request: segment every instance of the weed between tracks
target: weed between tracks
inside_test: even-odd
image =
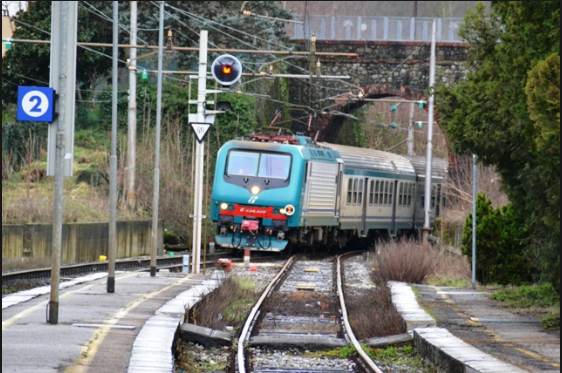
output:
[[[405,332],[402,317],[396,310],[393,304],[390,290],[380,278],[375,277],[376,284],[376,288],[352,293],[348,291],[346,297],[346,304],[348,309],[350,324],[358,340],[395,335],[401,334]]]
[[[377,365],[385,372],[400,373],[434,373],[433,367],[428,367],[420,357],[415,352],[411,345],[405,346],[400,348],[392,347],[385,349],[373,349],[363,345],[362,347],[372,360],[376,361]],[[353,359],[358,358],[358,353],[353,345],[344,348],[321,352],[306,353],[305,356],[314,358],[325,359]]]
[[[187,310],[185,321],[200,326],[223,331],[228,327],[232,327],[235,333],[242,328],[248,314],[261,295],[256,289],[256,283],[252,280],[237,278],[226,278],[220,287],[204,297],[193,309]]]

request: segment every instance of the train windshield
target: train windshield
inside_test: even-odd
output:
[[[288,179],[290,170],[291,162],[291,157],[287,155],[269,154],[262,154],[260,163],[259,176],[265,178]]]
[[[227,175],[232,176],[244,176],[269,178],[285,180],[289,178],[291,163],[291,156],[289,155],[266,153],[262,153],[238,151],[232,151],[229,155],[227,169]]]

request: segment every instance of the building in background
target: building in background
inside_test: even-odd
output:
[[[8,10],[4,9],[2,9],[2,38],[11,38],[13,34],[13,27],[10,21],[9,14]],[[6,51],[5,44],[6,43],[2,43],[2,57]]]

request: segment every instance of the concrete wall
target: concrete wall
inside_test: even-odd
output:
[[[86,224],[64,224],[63,229],[62,259],[64,264],[70,264],[97,261],[100,255],[108,255],[108,236],[109,228],[108,223],[88,223]],[[31,224],[22,226],[2,226],[2,259],[16,259],[24,257],[30,257],[40,259],[51,257],[52,235],[52,225],[45,225]],[[150,255],[151,243],[151,230],[152,223],[148,221],[124,221],[117,224],[117,259]],[[158,243],[158,254],[163,255],[163,233],[160,225]]]
[[[12,28],[12,26],[9,18],[4,16],[4,12],[3,11],[2,22],[2,37],[5,38],[11,38],[13,33]],[[4,45],[6,44],[2,43],[2,56],[3,56],[6,50]]]

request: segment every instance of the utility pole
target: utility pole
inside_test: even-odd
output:
[[[66,146],[68,136],[72,137],[70,144],[73,144],[73,135],[75,103],[76,55],[78,3],[71,1],[57,1],[52,3],[52,13],[51,34],[52,38],[51,57],[50,85],[58,94],[57,110],[58,116],[49,129],[49,142],[56,142],[56,152],[54,166],[55,183],[54,188],[54,206],[52,252],[51,288],[47,322],[51,324],[58,324],[59,318],[59,293],[62,244],[63,216],[64,183],[65,173],[69,171],[72,175],[72,149]],[[70,170],[65,169],[70,163]],[[64,161],[70,157],[70,162]],[[68,157],[66,151],[70,152]]]
[[[200,274],[201,266],[201,243],[203,204],[203,192],[202,188],[203,184],[205,144],[198,141],[196,147],[195,185],[194,192],[194,209],[193,248],[193,274]],[[206,123],[205,111],[206,91],[207,65],[208,31],[202,30],[200,34],[199,63],[198,89],[197,112],[197,123]]]
[[[424,242],[427,243],[431,229],[431,201],[432,183],[433,133],[434,111],[434,93],[436,61],[436,19],[433,20],[432,41],[431,48],[430,69],[429,86],[430,92],[428,112],[428,133],[427,146],[425,192],[425,219],[423,231],[424,235]]]
[[[118,1],[113,1],[113,56],[112,79],[112,120],[111,143],[110,170],[110,209],[109,228],[108,259],[108,272],[107,293],[115,293],[115,265],[117,246],[117,170],[117,137],[118,115],[118,38],[119,32]]]
[[[477,261],[477,207],[478,185],[478,181],[477,156],[473,154],[473,221],[472,250],[472,281],[473,289],[476,289],[477,281],[476,277]]]
[[[413,103],[411,104],[410,115],[409,123],[408,144],[408,154],[409,156],[413,156],[415,155],[414,144],[415,137],[414,130],[414,120],[415,104]]]
[[[160,149],[161,133],[162,111],[162,83],[163,76],[164,36],[164,1],[159,2],[160,9],[159,32],[158,64],[157,87],[157,108],[155,158],[153,194],[153,210],[152,233],[151,262],[151,268],[150,273],[152,278],[156,276],[158,235],[159,211],[160,170]]]
[[[136,205],[136,193],[135,189],[136,169],[136,145],[137,123],[137,74],[137,49],[132,47],[130,51],[129,72],[129,91],[128,114],[128,135],[127,168],[127,184],[126,189],[127,203],[130,209],[134,209]],[[137,25],[138,1],[130,1],[131,12],[130,25],[130,45],[137,45]]]

